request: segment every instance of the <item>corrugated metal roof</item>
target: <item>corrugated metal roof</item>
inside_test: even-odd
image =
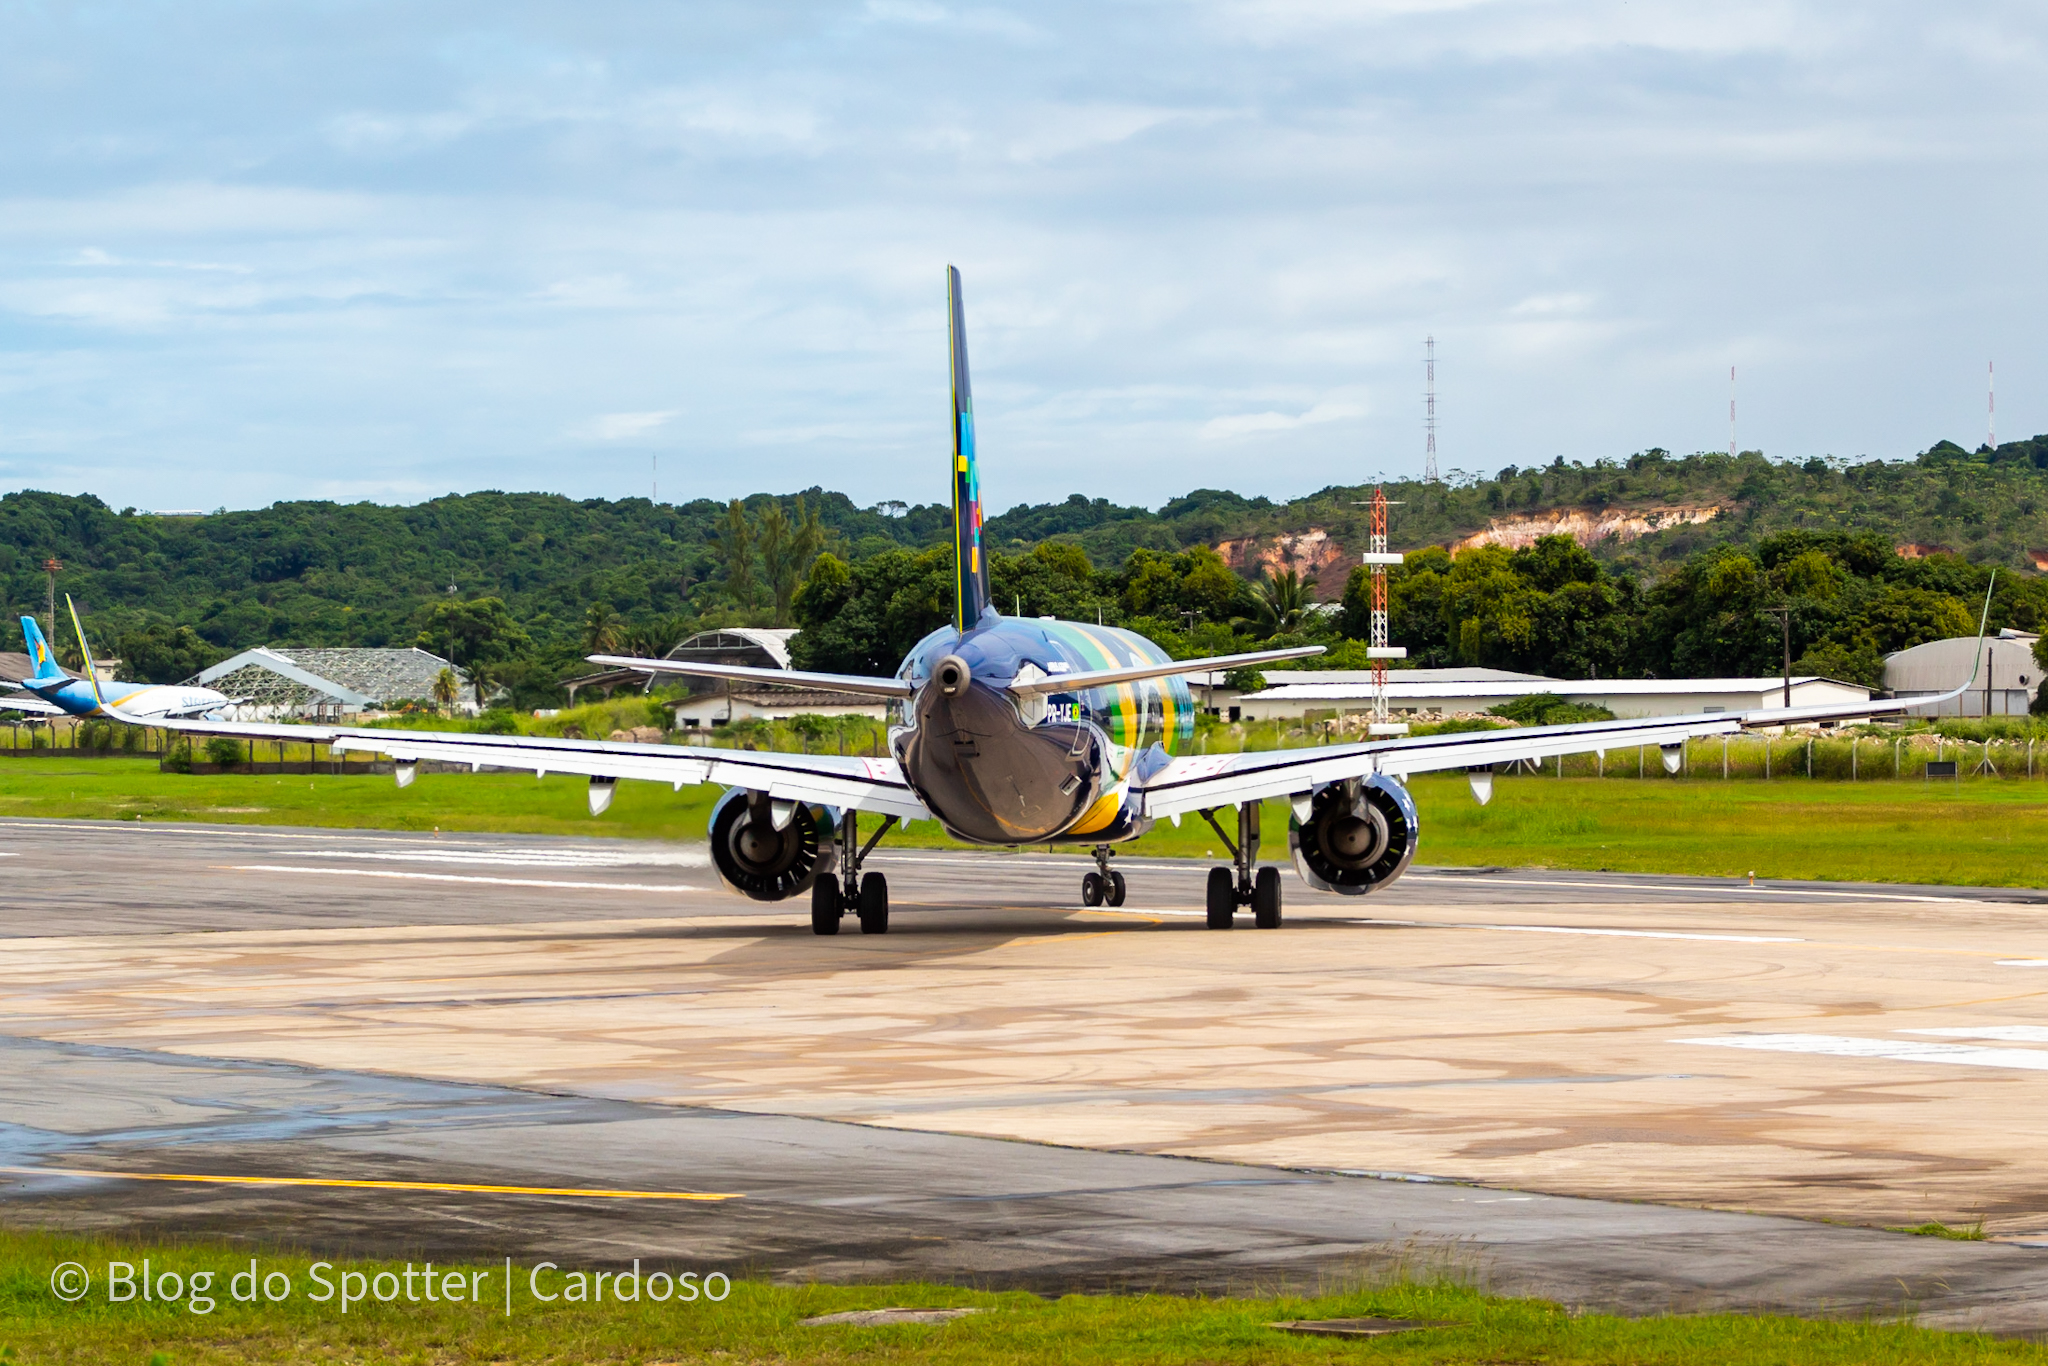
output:
[[[1896,693],[1934,693],[1952,690],[1968,681],[1977,658],[1979,643],[1976,637],[1959,637],[1927,642],[1885,657],[1885,687]],[[1983,671],[1978,674],[1977,686],[1997,689],[2030,688],[2039,684],[2044,671],[2032,651],[2032,637],[2016,637],[1986,639]]]
[[[418,648],[399,649],[267,646],[241,652],[186,681],[192,685],[213,688],[257,706],[295,706],[314,701],[338,702],[354,708],[432,697],[434,681],[451,662]],[[466,688],[466,676],[456,669],[457,677]]]

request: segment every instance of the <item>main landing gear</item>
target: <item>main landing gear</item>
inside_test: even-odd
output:
[[[885,876],[879,872],[860,873],[865,858],[898,819],[889,815],[863,846],[858,842],[857,813],[849,809],[842,815],[836,837],[840,846],[836,875],[820,876],[812,885],[812,925],[815,935],[837,935],[842,917],[850,912],[858,916],[862,934],[884,934],[888,928],[888,891]]]
[[[1098,871],[1087,873],[1082,880],[1082,900],[1084,905],[1091,907],[1102,905],[1116,907],[1123,905],[1126,894],[1126,883],[1122,874],[1111,869],[1108,864],[1113,852],[1110,846],[1103,845],[1092,850]]]
[[[1232,854],[1233,867],[1213,867],[1208,874],[1206,901],[1206,924],[1211,929],[1233,929],[1236,908],[1250,905],[1257,929],[1276,929],[1282,924],[1280,870],[1274,866],[1255,867],[1259,842],[1259,803],[1249,802],[1238,806],[1238,838],[1234,843],[1215,818],[1213,808],[1200,811]]]

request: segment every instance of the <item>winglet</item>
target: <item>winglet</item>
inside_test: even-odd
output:
[[[1986,597],[1980,618],[1980,626],[1972,672],[1969,682],[1964,685],[1963,692],[1974,686],[1985,654],[1984,646],[1988,629],[1988,615],[1995,589],[1996,571],[1994,567],[1987,583]]]
[[[107,706],[96,670],[91,650],[74,603],[67,592],[65,600],[79,644],[85,672],[93,690],[96,703],[103,709]]]

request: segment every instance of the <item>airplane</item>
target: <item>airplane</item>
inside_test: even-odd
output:
[[[111,717],[117,707],[122,720],[152,725],[163,719],[201,717],[214,713],[235,701],[212,689],[100,681],[88,652],[86,656],[86,679],[77,679],[60,667],[34,617],[22,616],[20,624],[33,672],[24,681],[0,681],[19,691],[14,696],[0,696],[0,709],[47,716]],[[66,602],[77,626],[76,610],[67,594]]]
[[[863,866],[884,835],[898,823],[932,819],[956,839],[983,846],[1070,845],[1090,850],[1097,866],[1082,878],[1082,904],[1120,906],[1127,882],[1109,863],[1115,846],[1143,835],[1158,819],[1200,814],[1230,852],[1231,864],[1210,869],[1204,904],[1209,929],[1230,930],[1244,908],[1261,930],[1282,926],[1281,869],[1260,862],[1259,804],[1270,799],[1289,801],[1289,858],[1308,887],[1345,895],[1365,895],[1396,881],[1416,855],[1421,822],[1404,780],[1414,773],[1463,769],[1482,804],[1498,766],[1652,744],[1676,773],[1686,740],[1806,722],[1864,719],[1961,696],[1975,680],[1942,697],[1608,721],[1442,735],[1377,738],[1360,743],[1240,754],[1189,755],[1195,711],[1186,676],[1320,654],[1312,645],[1177,662],[1143,635],[1103,625],[1001,615],[990,596],[959,272],[947,267],[952,402],[951,477],[955,563],[953,620],[916,643],[892,677],[874,677],[601,655],[589,662],[643,672],[832,690],[884,699],[889,704],[888,757],[804,755],[581,740],[294,725],[169,721],[171,729],[319,743],[392,759],[399,786],[410,786],[422,761],[589,777],[589,809],[601,814],[620,779],[725,786],[709,818],[710,858],[728,888],[759,902],[809,897],[813,932],[833,936],[850,913],[869,935],[889,929],[887,879]],[[882,820],[864,843],[858,832],[863,813]],[[1234,808],[1235,840],[1216,814]]]

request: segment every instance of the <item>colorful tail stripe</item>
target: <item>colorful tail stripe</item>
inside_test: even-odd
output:
[[[982,518],[960,276],[956,268],[947,267],[948,281],[952,378],[953,454],[953,507],[956,530],[956,595],[955,628],[965,632],[979,621],[990,600],[988,573],[982,543]]]

